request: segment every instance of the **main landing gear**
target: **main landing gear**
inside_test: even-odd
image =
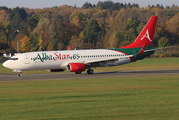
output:
[[[95,72],[91,69],[88,69],[87,72],[87,74],[93,74]]]
[[[93,74],[95,72],[91,69],[88,69],[87,72],[87,74]],[[75,74],[81,74],[83,72],[75,72]]]

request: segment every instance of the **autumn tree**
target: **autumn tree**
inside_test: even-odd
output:
[[[76,26],[77,28],[82,29],[84,25],[84,23],[86,19],[82,13],[77,10],[75,10],[71,15],[69,18],[70,22]]]
[[[79,44],[79,49],[85,49],[86,48],[86,44],[84,43],[85,37],[83,34],[82,30],[79,36],[79,42],[78,46]]]
[[[51,51],[55,49],[53,49],[54,47],[52,43],[51,43],[49,43],[47,47],[47,51]]]
[[[17,34],[18,33],[17,30],[21,30],[22,29],[24,24],[26,20],[28,15],[25,10],[26,9],[22,8],[17,7],[15,8],[14,8],[10,14],[11,20],[12,21],[10,26],[11,30],[9,37],[9,40],[13,40],[14,38]]]
[[[9,38],[10,30],[10,24],[8,21],[1,24],[0,22],[0,46],[1,48],[0,49],[5,49],[9,48],[10,44]]]
[[[0,10],[0,17],[1,15],[0,20],[1,23],[5,22],[10,21],[10,16],[7,10]]]
[[[38,50],[36,51],[42,51],[43,49],[43,42],[42,37],[43,36],[39,35],[38,40]]]
[[[6,21],[8,22],[1,23],[3,24],[0,23],[0,41],[3,40],[9,40],[10,28],[10,22]]]
[[[170,45],[169,40],[165,37],[163,37],[159,39],[158,44],[159,47],[166,47]]]
[[[19,51],[20,49],[20,52],[29,52],[31,49],[31,45],[30,38],[27,36],[25,36],[21,41],[20,39],[21,44],[20,47]]]
[[[47,18],[41,18],[38,23],[36,27],[33,31],[34,32],[36,32],[38,34],[42,34],[42,33],[45,28],[50,22],[51,21]]]
[[[43,42],[42,37],[40,34],[38,37],[37,33],[31,33],[29,37],[30,41],[31,47],[30,51],[42,51],[43,46]]]
[[[69,42],[70,45],[72,45],[72,49],[76,49],[74,48],[79,49],[79,38],[76,36],[72,36],[71,40]]]
[[[178,37],[176,36],[179,36],[179,11],[177,14],[166,23],[167,27],[166,29],[171,33],[173,38],[174,38],[176,41]]]
[[[20,33],[17,35],[16,36],[11,42],[10,47],[16,51],[17,53],[19,49],[16,47],[21,47],[19,46],[21,42],[20,41],[25,38],[25,35],[21,33]]]
[[[134,20],[133,20],[129,18],[124,25],[124,28],[126,32],[125,33],[125,38],[124,36],[125,40],[125,41],[129,41],[130,43],[134,41],[138,34],[138,31],[136,30],[140,23],[140,21]]]
[[[27,22],[24,24],[22,32],[23,33],[27,35],[31,34],[29,33],[31,32],[35,29],[38,23],[38,20],[36,18],[32,17],[30,18],[28,18]]]
[[[57,50],[59,50],[59,45],[61,50],[62,49],[64,48],[59,44],[60,42],[62,45],[63,42],[63,38],[62,40],[63,31],[62,33],[63,28],[60,20],[58,19],[56,19],[52,24],[51,29],[53,30],[50,30],[54,33],[53,34],[51,37],[52,41],[51,39],[51,44],[52,44],[54,48],[52,49]]]
[[[109,44],[110,46],[108,47],[113,48],[117,48],[118,47],[117,38],[117,33],[115,32],[114,31],[109,39]]]
[[[26,35],[25,36],[21,41],[20,39],[21,44],[20,47],[20,51],[23,52],[27,52],[38,51],[42,51],[43,47],[43,41],[41,35],[38,36],[36,33],[31,33],[29,37]]]
[[[87,2],[83,4],[82,8],[86,9],[91,8],[92,8],[92,4]]]
[[[101,35],[103,31],[102,30],[99,25],[97,21],[93,19],[92,19],[90,20],[89,20],[85,26],[85,28],[83,30],[83,34],[85,38],[84,42],[86,43],[90,43],[95,47],[97,42],[101,39]]]

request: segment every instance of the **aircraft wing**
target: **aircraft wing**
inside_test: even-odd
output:
[[[98,66],[100,63],[100,65],[108,67],[107,66],[107,64],[110,63],[116,65],[115,62],[116,61],[118,61],[120,59],[126,59],[124,58],[129,59],[127,58],[134,56],[132,55],[125,55],[127,56],[122,56],[118,57],[120,56],[112,58],[102,59],[92,60],[86,61],[83,63],[87,65],[91,65]]]
[[[110,63],[116,65],[115,62],[116,61],[118,61],[120,59],[126,59],[124,58],[129,59],[127,58],[134,56],[132,55],[127,55],[125,56],[119,56],[121,57],[117,56],[112,58],[108,58],[96,59],[84,61],[85,60],[81,61],[76,62],[78,61],[70,62],[66,62],[61,65],[61,67],[66,69],[68,64],[71,63],[83,63],[87,65],[96,67],[100,65],[105,66],[107,67],[107,63]]]
[[[103,59],[93,60],[85,61],[84,64],[88,64],[100,62],[107,62],[112,61],[116,61],[120,58],[112,58],[110,59]]]

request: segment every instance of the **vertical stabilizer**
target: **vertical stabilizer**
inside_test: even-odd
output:
[[[146,43],[146,46],[148,46],[154,43],[153,42],[156,26],[157,22],[157,18],[159,17],[156,16],[152,16],[151,18],[141,32],[134,42],[130,44],[120,48],[138,48],[143,47]]]

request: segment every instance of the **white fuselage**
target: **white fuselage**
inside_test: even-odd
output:
[[[30,52],[26,53],[18,54],[14,56],[10,59],[3,63],[3,67],[4,66],[10,69],[11,69],[15,72],[19,72],[23,70],[33,70],[52,69],[66,69],[67,64],[72,63],[81,63],[90,62],[95,64],[95,61],[102,61],[100,62],[99,62],[97,67],[102,67],[105,65],[101,62],[104,60],[105,61],[109,60],[109,63],[106,64],[106,66],[111,66],[124,64],[129,63],[131,62],[130,57],[124,53],[118,51],[105,49],[97,49],[95,50],[74,50],[54,51],[48,51]],[[112,62],[110,60],[113,59],[117,59],[116,61]]]

